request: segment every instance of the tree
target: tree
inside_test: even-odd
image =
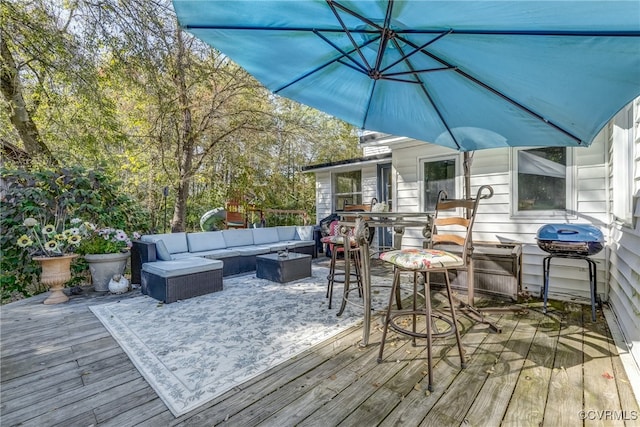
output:
[[[269,207],[313,209],[315,191],[311,176],[299,173],[299,167],[314,161],[326,161],[349,157],[358,152],[357,139],[352,127],[312,109],[273,95],[228,58],[182,30],[178,25],[169,0],[21,0],[0,0],[1,40],[6,42],[9,54],[3,55],[3,76],[14,77],[12,94],[20,90],[24,101],[20,117],[29,117],[32,133],[10,124],[21,103],[3,96],[0,100],[0,138],[30,153],[49,153],[64,165],[75,164],[91,168],[99,167],[124,182],[123,190],[149,210],[153,227],[163,231],[163,187],[169,187],[168,207],[172,210],[171,230],[178,231],[195,226],[203,213],[233,197],[242,197]],[[36,134],[41,145],[35,146],[27,137]]]
[[[40,40],[50,39],[52,44],[59,40],[57,30],[48,26],[50,20],[46,9],[38,7],[31,7],[9,2],[1,2],[0,7],[0,71],[0,90],[5,100],[5,107],[11,122],[23,142],[25,151],[32,157],[41,157],[47,162],[53,165],[57,163],[46,144],[44,144],[37,127],[32,118],[32,112],[27,103],[20,77],[21,73],[31,73],[38,81],[42,81],[42,76],[36,71],[37,63],[41,55],[25,55],[23,59],[17,62],[9,44],[22,46],[24,52],[36,51],[44,56],[45,52],[37,48]],[[27,14],[39,15],[43,19],[32,22],[43,24],[31,27],[27,32],[24,25],[32,20],[27,18]]]
[[[229,60],[182,30],[178,25],[173,11],[166,1],[131,0],[125,3],[106,1],[98,8],[88,4],[85,10],[88,28],[93,24],[98,26],[114,60],[109,72],[117,73],[122,87],[138,93],[145,106],[146,121],[151,124],[143,138],[157,150],[160,168],[167,177],[175,199],[171,230],[176,231],[184,230],[190,185],[215,147],[220,144],[231,144],[243,130],[255,128],[262,115],[266,114],[265,104],[259,100],[266,95],[266,91],[253,79]]]

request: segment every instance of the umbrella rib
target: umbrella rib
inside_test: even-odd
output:
[[[373,84],[371,85],[371,89],[370,91],[366,109],[365,110],[365,115],[364,115],[361,127],[363,129],[365,129],[365,125],[367,121],[373,97],[373,93],[374,93],[377,82],[377,80],[373,80]]]
[[[387,6],[382,32],[382,41],[379,45],[374,70],[372,70],[372,75],[379,75],[385,50],[387,46],[389,39],[394,36],[392,31],[390,28],[390,24],[391,16],[393,8],[393,0],[389,0]]]
[[[449,31],[443,32],[433,39],[425,43],[408,54],[406,56],[404,55],[399,59],[383,69],[379,72],[383,73],[401,62],[406,58],[410,57],[421,50],[433,43],[452,32],[451,28]],[[405,40],[401,37],[400,37],[403,41]]]
[[[295,79],[283,86],[273,91],[276,94],[285,89],[296,83],[317,72],[336,62],[339,62],[344,65],[349,66],[355,70],[364,74],[368,74],[365,68],[360,68],[362,64],[359,64],[350,57],[349,55],[355,51],[355,49],[350,52],[342,52],[341,51],[342,55],[327,62],[306,73]],[[359,66],[357,67],[351,66],[346,63],[341,61],[344,56],[355,62]],[[368,41],[360,47],[364,47],[369,44],[374,42],[377,39],[373,39]]]
[[[636,37],[640,36],[640,31],[634,30],[609,30],[605,31],[595,30],[479,30],[470,29],[468,30],[456,30],[452,29],[451,32],[456,34],[473,35],[512,35],[516,36],[520,35],[527,36],[556,36],[579,37]],[[395,31],[399,34],[433,34],[442,32],[442,30],[416,29],[399,29]]]
[[[373,27],[377,29],[375,32],[377,33],[383,29],[379,24],[371,20],[364,16],[359,14],[345,6],[335,1],[331,0],[325,0],[329,3],[333,5],[337,8],[350,15],[360,20],[364,23]]]
[[[446,66],[448,67],[443,67],[428,69],[415,70],[402,72],[389,73],[383,74],[383,78],[394,76],[410,75],[427,73],[432,72],[452,70],[457,70],[457,67],[453,66]],[[414,82],[417,83],[419,82]]]
[[[422,91],[429,101],[434,109],[439,118],[459,150],[462,148],[456,137],[453,133],[449,125],[445,119],[441,112],[430,95],[424,83],[418,74],[414,74],[417,84],[418,82]],[[404,53],[399,43],[395,39],[393,42],[398,50],[402,55],[407,66],[410,70],[414,71],[414,68],[409,59]]]
[[[326,0],[328,5],[334,14],[344,32],[347,36],[368,70],[371,68],[366,58],[353,38],[350,30],[349,30],[337,11],[336,6],[338,6],[343,10],[344,10],[342,6],[332,0]]]
[[[210,25],[188,24],[181,27],[185,30],[249,30],[275,32],[309,32],[318,31],[334,33],[344,33],[344,28],[328,28],[306,27],[276,27],[254,26],[245,26],[239,25],[235,26],[229,25]],[[348,30],[352,33],[375,34],[379,34],[379,30],[363,29],[354,29]]]
[[[457,30],[449,29],[450,33],[470,35],[501,35],[550,36],[587,37],[640,37],[640,31],[634,30],[612,30],[608,31],[586,30],[577,31],[547,30]],[[315,30],[324,32],[341,33],[345,32],[343,28],[325,28],[319,29],[316,27],[276,27],[232,25],[190,24],[180,26],[184,29],[189,30],[209,29],[216,30],[245,30],[295,32],[311,32]],[[379,25],[374,22],[367,19],[334,2],[331,2],[341,9],[371,26],[378,29],[355,28],[348,31],[352,33],[371,33],[378,34],[381,29]],[[397,29],[393,31],[397,34],[441,34],[443,30],[429,29],[422,30],[414,29]]]
[[[578,137],[542,116],[499,91],[456,67],[455,71],[464,77],[486,89],[508,102],[526,112],[539,120],[561,132],[567,136],[575,140],[579,145],[582,144],[582,140]]]
[[[336,45],[322,34],[319,32],[314,30],[313,32],[324,41],[340,53],[342,54],[342,57],[337,58],[340,59],[346,57],[359,67],[363,72],[367,73],[367,68],[363,65],[358,62],[353,58],[351,57],[351,53],[357,50],[359,51],[359,48],[357,47],[349,53],[345,52],[343,49]],[[364,46],[367,44],[363,45]]]
[[[421,52],[433,59],[448,67],[452,67],[454,71],[458,73],[463,77],[471,81],[489,91],[541,121],[561,132],[567,136],[575,140],[579,144],[583,143],[581,139],[570,132],[552,122],[530,109],[496,89],[470,75],[435,55],[423,49]],[[410,46],[415,47],[417,46],[410,41],[403,39],[404,42]]]

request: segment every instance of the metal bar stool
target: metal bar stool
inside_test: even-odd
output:
[[[341,315],[345,309],[347,296],[351,290],[350,285],[352,279],[356,280],[359,297],[362,297],[362,285],[361,262],[360,253],[358,244],[351,231],[346,231],[341,233],[339,221],[333,221],[330,225],[330,235],[322,238],[320,242],[330,245],[331,253],[330,271],[327,277],[327,293],[326,297],[330,299],[328,307],[332,308],[332,303],[333,287],[336,282],[344,284],[343,297],[340,309],[337,315]],[[344,264],[341,272],[338,267],[337,257],[339,253],[343,253]],[[351,264],[353,261],[354,271],[351,271]]]
[[[377,362],[381,364],[389,327],[397,332],[412,337],[414,347],[416,338],[427,338],[428,389],[433,392],[432,377],[432,339],[455,334],[462,369],[466,366],[452,295],[448,271],[467,265],[472,249],[472,229],[480,199],[491,197],[493,190],[488,186],[481,186],[475,199],[447,199],[445,191],[440,191],[433,223],[430,243],[428,249],[402,249],[382,253],[379,258],[394,265],[395,272],[384,324]],[[433,312],[431,305],[430,273],[444,273],[445,283],[451,317]],[[412,308],[407,310],[391,310],[400,284],[400,277],[403,272],[413,272],[413,301]],[[419,309],[417,305],[418,296],[417,281],[418,274],[424,275],[424,306]],[[461,256],[445,251],[434,249],[433,246],[440,244],[458,245],[462,248]],[[466,217],[454,216],[440,217],[440,212],[454,209],[466,209]],[[418,332],[416,326],[417,316],[425,316],[426,332]],[[412,322],[411,330],[401,325],[395,319],[411,316]],[[449,325],[444,330],[436,329],[436,324]],[[449,234],[459,230],[464,231],[464,238],[458,234]],[[439,233],[437,227],[441,227],[451,231]],[[486,189],[491,193],[487,196],[482,194]]]

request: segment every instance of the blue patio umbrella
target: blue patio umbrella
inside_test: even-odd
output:
[[[601,128],[626,104],[640,94],[640,1],[409,1],[375,0],[342,1],[322,0],[173,0],[180,25],[236,62],[274,93],[301,102],[364,129],[413,138],[463,151],[505,146],[588,146]],[[459,129],[476,129],[462,135]]]

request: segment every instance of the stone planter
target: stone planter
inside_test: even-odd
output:
[[[71,262],[78,254],[69,254],[69,255],[50,257],[32,257],[36,261],[41,265],[42,270],[40,282],[50,288],[50,295],[44,300],[44,304],[56,304],[65,302],[69,299],[63,291],[65,283],[71,279]]]
[[[88,254],[84,256],[88,263],[92,278],[93,285],[95,290],[101,292],[109,292],[109,283],[113,276],[118,274],[122,275],[126,266],[130,253],[128,252],[122,252],[124,253],[102,254]]]

